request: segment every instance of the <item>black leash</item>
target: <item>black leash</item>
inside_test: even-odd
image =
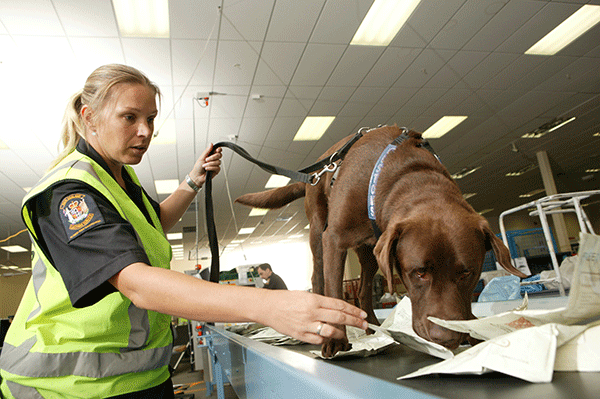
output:
[[[253,157],[244,149],[236,144],[229,142],[219,142],[213,145],[213,150],[222,147],[229,148],[244,158],[270,173],[285,176],[297,181],[313,185],[318,183],[322,174],[326,172],[333,172],[336,166],[332,167],[333,163],[344,158],[352,145],[362,137],[364,130],[369,128],[361,128],[351,139],[347,141],[341,149],[330,156],[316,163],[298,171],[294,171],[268,164],[258,160]],[[211,258],[210,281],[218,283],[220,270],[218,242],[214,218],[214,211],[212,197],[212,172],[207,171],[205,185],[205,205],[207,232],[211,254]]]

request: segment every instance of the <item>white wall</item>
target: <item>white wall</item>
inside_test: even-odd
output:
[[[220,271],[230,270],[242,265],[262,263],[269,263],[275,273],[279,275],[284,281],[290,290],[307,290],[311,288],[312,262],[312,255],[308,243],[304,241],[297,241],[293,242],[283,242],[266,246],[256,246],[246,247],[242,250],[239,246],[233,251],[224,253],[220,259]]]

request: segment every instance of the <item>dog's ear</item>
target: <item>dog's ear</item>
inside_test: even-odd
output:
[[[485,236],[485,244],[486,250],[493,250],[495,256],[498,263],[506,270],[510,273],[519,277],[524,278],[529,277],[521,272],[512,265],[510,253],[504,242],[495,235],[490,228],[488,223],[485,219],[481,221],[481,227]]]
[[[396,223],[394,226],[388,226],[380,237],[374,249],[374,253],[378,262],[380,268],[388,283],[388,287],[390,294],[393,294],[393,269],[395,262],[396,251],[395,249],[402,229],[401,227],[401,223]]]

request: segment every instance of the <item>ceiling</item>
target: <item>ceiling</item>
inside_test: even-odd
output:
[[[373,1],[369,0],[170,0],[170,39],[120,37],[111,0],[0,0],[0,138],[8,148],[0,150],[0,240],[23,230],[19,208],[26,189],[38,180],[56,154],[61,117],[68,97],[82,86],[89,72],[105,63],[126,63],[142,70],[161,87],[163,94],[159,139],[154,143],[136,170],[148,193],[160,201],[167,196],[156,194],[155,179],[183,179],[208,142],[234,141],[263,162],[294,170],[310,165],[333,143],[365,126],[396,124],[423,132],[443,115],[465,115],[469,118],[442,138],[429,140],[451,174],[476,166],[479,170],[457,181],[464,193],[477,193],[467,200],[487,217],[496,220],[500,212],[528,201],[518,196],[544,187],[538,168],[518,177],[504,176],[536,162],[536,152],[547,151],[560,192],[598,189],[599,173],[585,173],[586,168],[599,168],[600,94],[600,23],[555,56],[524,55],[527,49],[585,3],[600,5],[600,0],[527,1],[523,0],[423,0],[388,47],[349,46],[350,41]],[[270,175],[224,148],[224,170],[214,181],[215,217],[221,248],[235,238],[271,243],[304,233],[307,223],[301,200],[259,217],[248,217],[250,209],[231,203],[238,195],[262,190]],[[197,238],[203,252],[206,246],[202,195],[172,231],[194,231],[192,244],[186,242],[186,258]],[[291,142],[305,116],[333,116],[337,117],[322,139],[312,142]],[[524,139],[520,136],[557,118],[573,116],[578,119],[539,139]],[[29,247],[27,234],[20,234],[9,242]],[[258,227],[251,235],[237,236],[241,227]],[[210,94],[207,106],[193,98]]]

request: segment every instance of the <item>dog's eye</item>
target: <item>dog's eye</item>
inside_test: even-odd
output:
[[[471,270],[467,269],[463,270],[460,274],[461,279],[462,278],[466,278],[470,276],[472,274]]]
[[[425,277],[427,273],[427,270],[424,268],[419,268],[415,270],[415,272],[420,279],[421,277],[421,279]]]

